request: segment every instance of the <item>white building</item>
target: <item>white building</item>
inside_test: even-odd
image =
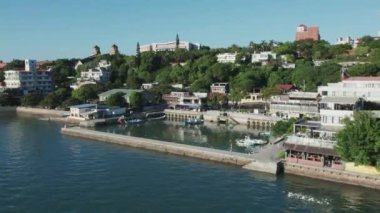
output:
[[[220,63],[235,63],[236,59],[237,53],[220,53],[222,54],[217,54],[217,61]]]
[[[146,52],[151,51],[155,52],[166,51],[175,51],[177,48],[176,41],[171,41],[173,42],[158,43],[154,43],[143,45],[140,46],[140,52]],[[200,49],[200,44],[196,43],[193,43],[185,41],[180,41],[178,47],[180,49],[192,50],[196,50]]]
[[[81,120],[90,120],[94,119],[107,118],[120,116],[125,114],[126,112],[126,108],[124,107],[114,107],[102,105],[94,104],[82,104],[80,105],[70,106],[70,114],[68,118],[70,119]]]
[[[266,64],[269,60],[270,58],[275,59],[276,59],[276,53],[275,53],[269,51],[265,51],[267,52],[256,53],[252,54],[251,61],[253,63],[259,63]]]
[[[96,68],[90,69],[87,71],[81,72],[81,77],[77,80],[80,81],[91,81],[104,82],[108,82],[110,78],[111,72],[106,69],[107,68],[102,67],[98,67]]]
[[[362,98],[366,101],[376,102],[380,102],[380,77],[351,77],[344,79],[340,82],[336,83],[330,83],[326,86],[318,86],[318,93],[322,95],[322,97],[351,97]]]
[[[25,59],[25,70],[8,70],[3,73],[5,78],[4,82],[5,84],[5,88],[18,89],[22,90],[25,95],[31,92],[41,92],[45,94],[53,91],[52,80],[50,70],[37,70],[37,64],[36,60]]]
[[[163,100],[165,100],[168,105],[169,108],[178,109],[197,109],[197,110],[201,109],[203,105],[207,104],[207,93],[195,93],[191,95],[187,92],[170,92],[172,93],[163,95]]]
[[[151,83],[143,83],[141,87],[141,89],[146,90],[152,89],[153,88],[159,85],[159,83],[158,82],[155,82]]]
[[[211,92],[212,93],[226,94],[229,93],[229,84],[225,82],[221,83],[214,83],[210,86]]]
[[[347,37],[338,37],[336,41],[336,45],[343,45],[345,44],[354,45],[354,39],[353,39],[349,36]]]
[[[279,117],[289,118],[293,117],[297,118],[305,116],[309,116],[314,117],[319,115],[318,106],[318,101],[320,100],[320,96],[318,93],[310,92],[291,92],[286,95],[272,96],[270,102],[270,114],[274,116]]]

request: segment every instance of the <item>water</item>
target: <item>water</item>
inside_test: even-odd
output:
[[[294,176],[279,177],[245,170],[232,166],[142,150],[116,145],[62,136],[59,131],[62,124],[29,118],[0,114],[0,212],[163,212],[355,212],[377,212],[380,208],[380,191]],[[173,129],[169,135],[178,134]],[[210,130],[212,135],[219,130]]]

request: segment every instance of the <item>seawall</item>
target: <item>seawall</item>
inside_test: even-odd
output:
[[[287,162],[285,165],[285,174],[292,174],[301,176],[305,176],[311,178],[320,179],[335,182],[366,187],[380,190],[380,176],[366,175],[362,175],[364,174],[336,170],[328,168],[296,164]]]
[[[17,112],[16,111],[16,107],[5,106],[1,106],[0,109],[0,113]]]
[[[277,166],[268,167],[268,162],[259,162],[250,156],[246,154],[213,149],[169,142],[150,139],[128,136],[102,132],[76,127],[69,128],[61,128],[61,134],[77,137],[99,141],[123,145],[138,148],[183,156],[218,162],[240,166],[244,166],[249,165],[246,169],[269,173],[276,174],[277,172]],[[272,164],[277,165],[277,162]]]
[[[25,114],[36,115],[47,117],[63,117],[64,115],[70,113],[66,111],[57,110],[43,109],[39,108],[21,107],[17,107],[16,110],[17,113]]]

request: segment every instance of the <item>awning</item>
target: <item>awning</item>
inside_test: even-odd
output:
[[[335,149],[331,149],[327,148],[317,147],[301,145],[285,143],[284,144],[285,149],[294,151],[311,153],[315,154],[319,154],[331,156],[338,156],[338,155]]]

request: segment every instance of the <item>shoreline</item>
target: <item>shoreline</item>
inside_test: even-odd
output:
[[[182,156],[195,158],[212,161],[239,166],[245,169],[274,174],[281,174],[281,162],[271,162],[259,161],[253,157],[246,154],[236,152],[232,152],[203,147],[199,147],[190,145],[144,138],[128,136],[85,129],[78,127],[72,127],[68,128],[61,128],[61,134],[65,135],[87,139],[103,142],[117,144],[137,148]]]

